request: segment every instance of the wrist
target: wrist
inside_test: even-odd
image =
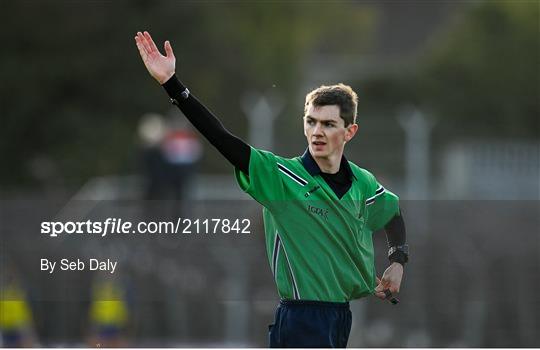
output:
[[[171,72],[163,77],[164,78],[159,78],[158,81],[160,85],[163,85],[174,76],[175,76],[175,72],[173,71]]]
[[[393,262],[392,261],[390,266],[395,266],[393,265],[401,267],[403,270],[405,266],[405,263],[400,262],[396,261]]]
[[[167,81],[162,84],[162,86],[166,91],[170,98],[172,103],[178,105],[180,101],[184,100],[188,98],[190,93],[188,89],[180,82],[174,73]]]

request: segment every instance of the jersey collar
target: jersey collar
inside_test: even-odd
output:
[[[309,151],[308,147],[302,156],[301,155],[301,160],[304,167],[312,177],[313,176],[323,173],[313,158]],[[345,169],[351,180],[356,178],[347,160],[343,154],[342,156],[340,164],[340,169]]]

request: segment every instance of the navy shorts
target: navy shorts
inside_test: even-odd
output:
[[[338,348],[346,348],[348,339],[351,328],[352,317],[348,302],[342,303],[295,300],[281,300],[276,312],[275,319],[275,323],[269,326],[269,347],[273,348],[280,347],[294,347],[317,348],[327,347]]]

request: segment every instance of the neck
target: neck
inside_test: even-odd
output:
[[[332,174],[334,174],[338,172],[340,168],[341,160],[343,152],[339,152],[339,154],[334,154],[327,157],[317,157],[313,156],[313,153],[311,153],[312,156],[315,161],[323,173]]]

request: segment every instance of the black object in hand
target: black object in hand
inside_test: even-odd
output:
[[[385,294],[385,299],[387,300],[394,305],[398,304],[400,300],[393,296],[389,289],[387,289],[383,291]]]

